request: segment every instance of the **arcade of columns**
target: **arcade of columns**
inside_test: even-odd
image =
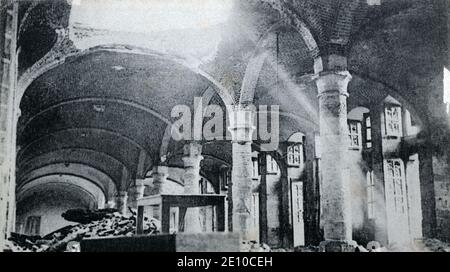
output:
[[[351,244],[352,237],[349,190],[346,177],[346,170],[340,159],[345,155],[347,134],[346,121],[347,115],[346,111],[347,85],[351,77],[348,72],[326,72],[319,75],[317,79],[317,84],[319,91],[321,131],[321,142],[322,190],[322,201],[324,216],[325,239],[339,244]],[[252,113],[248,108],[236,106],[230,113],[231,119],[236,122],[231,122],[229,129],[232,135],[232,197],[233,201],[232,218],[233,231],[241,233],[243,240],[252,240],[257,239],[254,235],[250,212],[252,203],[251,199],[252,181],[252,134],[255,128],[253,124]],[[197,143],[189,143],[184,146],[184,152],[183,161],[185,165],[185,173],[183,177],[185,186],[184,193],[189,194],[199,194],[196,182],[200,180],[201,145]],[[166,166],[155,166],[152,174],[153,180],[152,194],[160,194],[168,175]],[[200,232],[199,212],[196,208],[187,210],[185,232]],[[121,190],[116,197],[116,206],[121,213],[127,213],[128,193]],[[143,180],[136,180],[135,190],[131,196],[131,206],[136,205],[136,200],[144,196],[144,187]]]
[[[347,87],[351,77],[342,62],[346,62],[344,56],[328,56],[340,60],[335,62],[329,60],[328,63],[339,63],[316,72],[316,81],[319,99],[322,183],[322,194],[325,247],[331,246],[330,250],[345,250],[352,242],[351,214],[347,172],[341,159],[345,155],[347,144],[347,117],[346,100],[348,96]],[[15,101],[17,76],[16,45],[16,32],[18,7],[16,2],[8,9],[6,13],[11,23],[6,25],[3,35],[10,41],[2,50],[7,51],[9,58],[2,58],[3,76],[1,83],[0,146],[0,189],[1,195],[0,218],[0,248],[3,248],[4,239],[14,229],[15,187],[15,144],[16,134],[15,129],[18,117],[18,101]],[[232,137],[232,221],[233,231],[239,232],[244,240],[250,240],[255,239],[250,214],[252,203],[251,199],[252,169],[252,134],[255,129],[251,113],[248,107],[235,104],[230,112],[230,130]],[[184,181],[186,194],[199,194],[196,183],[200,178],[201,147],[200,143],[189,143],[184,148],[183,160],[185,167]],[[167,168],[163,166],[155,166],[153,173],[153,185],[152,194],[159,194],[167,179]],[[199,232],[198,209],[191,209],[187,213],[185,231],[192,232]],[[127,212],[128,194],[122,190],[116,197],[116,207],[123,213]],[[142,180],[137,180],[135,184],[135,191],[131,198],[132,205],[136,205],[136,200],[144,196],[144,185]]]

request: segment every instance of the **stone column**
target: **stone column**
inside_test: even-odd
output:
[[[200,163],[203,158],[201,155],[201,145],[197,143],[189,143],[184,146],[184,154],[183,159],[185,170],[183,177],[184,183],[184,193],[188,195],[196,195],[200,194],[199,182],[200,180]],[[185,216],[185,223],[184,232],[197,233],[201,232],[201,229],[199,208],[187,208]]]
[[[116,204],[114,200],[108,200],[105,205],[105,208],[115,208]]]
[[[155,195],[162,194],[164,191],[164,185],[167,181],[168,174],[168,170],[166,166],[156,166],[153,168],[152,177],[152,186],[150,190],[150,195]],[[154,207],[152,210],[152,216],[156,219],[161,220],[160,207]]]
[[[0,38],[0,65],[3,69],[0,69],[0,252],[3,251],[5,239],[14,228],[15,212],[15,159],[15,153],[15,140],[16,136],[15,129],[16,124],[15,115],[15,110],[17,110],[15,99],[17,75],[17,39],[18,17],[18,1],[1,1],[0,6]]]
[[[229,129],[232,137],[232,199],[233,203],[232,218],[233,231],[240,233],[243,240],[257,240],[254,232],[252,232],[253,227],[251,215],[252,206],[252,151],[251,147],[252,139],[252,135],[255,128],[253,125],[253,113],[250,109],[237,106],[229,107],[230,123]]]
[[[322,173],[322,198],[324,225],[324,235],[325,241],[322,245],[326,251],[342,251],[351,250],[352,238],[351,201],[348,167],[345,160],[348,148],[347,105],[346,101],[348,96],[347,89],[348,84],[351,79],[351,75],[346,71],[340,72],[324,72],[320,73],[316,81],[318,90],[319,104],[320,132],[321,159]]]
[[[164,185],[166,183],[168,175],[168,170],[166,166],[156,166],[153,168],[152,177],[153,181],[152,182],[152,186],[150,191],[150,195],[153,195],[162,194]]]
[[[144,192],[145,188],[144,181],[143,179],[136,179],[134,189],[133,187],[131,203],[130,204],[132,208],[137,208],[137,200],[144,197]]]
[[[118,210],[118,212],[125,216],[127,213],[127,201],[128,195],[126,191],[120,191],[116,197],[116,207]]]
[[[15,108],[13,109],[15,112],[13,116],[11,132],[11,141],[12,143],[10,149],[10,171],[9,178],[10,176],[9,185],[9,198],[10,208],[8,214],[8,227],[7,232],[9,236],[11,232],[15,232],[16,222],[16,168],[17,142],[17,126],[20,115],[21,117],[21,112],[19,104],[15,103]]]

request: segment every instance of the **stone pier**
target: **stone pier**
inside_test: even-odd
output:
[[[200,163],[203,158],[201,155],[202,146],[197,143],[189,143],[184,146],[184,155],[182,159],[184,163],[185,171],[183,175],[184,185],[184,194],[200,194],[200,189],[199,185],[200,177]],[[194,233],[198,233],[202,231],[200,221],[200,217],[199,208],[187,208],[185,216],[185,221],[184,232]]]
[[[256,233],[252,232],[253,227],[251,215],[252,207],[252,150],[251,146],[252,140],[252,135],[255,128],[253,125],[253,113],[249,108],[235,107],[229,107],[230,122],[229,131],[231,132],[232,138],[232,198],[233,202],[232,219],[233,231],[240,233],[243,240],[257,240]]]
[[[130,204],[132,208],[137,208],[137,200],[144,197],[144,192],[145,188],[144,181],[143,179],[136,179],[134,189],[133,187],[131,203]]]
[[[153,168],[152,177],[153,181],[152,182],[152,186],[150,191],[150,195],[154,195],[161,194],[163,191],[163,187],[167,180],[168,174],[168,170],[166,166],[156,166]]]
[[[116,207],[119,213],[123,214],[121,215],[126,215],[128,211],[127,202],[128,195],[126,191],[120,191],[116,197]]]
[[[347,89],[348,84],[351,79],[351,75],[346,71],[340,72],[324,72],[320,73],[316,81],[318,90],[319,104],[320,132],[321,157],[322,175],[321,202],[323,208],[324,228],[324,237],[325,241],[321,243],[323,250],[328,251],[352,251],[353,246],[352,237],[351,200],[350,183],[348,169],[345,159],[348,148],[347,103],[348,94]]]
[[[153,181],[152,182],[152,186],[150,191],[150,195],[155,195],[162,194],[163,192],[164,185],[166,184],[168,175],[168,168],[165,166],[163,166],[159,165],[161,166],[156,166],[153,168],[152,177]],[[158,209],[153,209],[152,214],[153,217],[159,220],[161,219],[160,210]]]
[[[17,73],[18,61],[16,52],[17,46],[17,37],[18,15],[19,3],[11,1],[0,1],[0,95],[0,252],[3,251],[5,240],[15,228],[15,218],[16,202],[15,193],[16,187],[15,178],[16,136],[17,116],[19,108],[16,100],[16,91],[15,87],[17,79]]]

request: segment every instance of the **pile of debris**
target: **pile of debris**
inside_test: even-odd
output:
[[[424,239],[423,241],[417,242],[416,243],[417,247],[423,251],[436,252],[450,252],[450,244],[439,240],[437,239]]]
[[[110,215],[118,211],[116,210],[118,209],[111,208],[107,208],[105,209],[95,210],[95,211],[84,209],[72,209],[68,210],[61,215],[65,220],[78,223],[85,224],[95,221],[102,220],[102,219],[110,217]],[[134,214],[134,211],[131,210],[131,213]]]
[[[320,252],[320,250],[318,246],[310,245],[306,246],[298,246],[293,249],[294,252]]]
[[[110,209],[106,210],[93,211],[81,210],[74,210],[68,211],[62,215],[67,220],[78,222],[80,224],[65,227],[49,234],[43,237],[31,237],[13,233],[7,244],[7,251],[20,252],[20,251],[29,252],[56,252],[71,251],[79,249],[78,243],[84,238],[122,236],[131,236],[135,234],[136,226],[136,215],[133,211],[130,216],[123,216],[115,210]],[[144,234],[149,235],[158,234],[160,227],[160,222],[153,218],[144,217]]]
[[[255,241],[243,241],[241,245],[241,252],[270,252],[271,250],[271,249],[268,245],[263,243],[261,244],[260,244]]]

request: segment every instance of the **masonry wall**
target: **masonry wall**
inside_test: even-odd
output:
[[[434,184],[435,192],[436,214],[436,228],[437,238],[447,241],[450,241],[450,183],[449,179],[450,175],[450,162],[448,154],[440,156],[433,156],[433,163]]]
[[[419,160],[418,154],[413,154],[415,155],[411,155],[405,163],[406,170],[407,184],[409,207],[409,214],[411,226],[410,227],[410,234],[412,239],[419,239],[423,237],[423,233],[422,222],[423,221],[421,200],[420,183],[420,177]]]
[[[281,192],[280,173],[276,174],[268,174],[266,179],[267,181],[267,222],[268,228],[267,233],[269,246],[274,247],[279,247],[281,243],[280,238],[280,211],[281,199],[280,201]]]
[[[0,174],[2,174],[0,178],[0,247],[3,247],[3,242],[5,237],[6,229],[6,213],[7,197],[5,193],[6,185],[7,185],[6,180],[3,176],[1,169]],[[5,25],[6,11],[4,8],[5,4],[5,0],[0,0],[0,47],[1,51],[0,52],[0,58],[3,57],[4,40],[5,30]],[[3,73],[3,66],[4,65],[0,64],[0,87],[2,83]],[[0,154],[0,158],[3,157],[3,154]],[[5,102],[0,101],[3,105]],[[0,152],[4,152],[1,149]],[[1,90],[0,93],[1,95]]]
[[[40,216],[41,218],[40,232],[39,235],[44,236],[63,227],[70,225],[74,225],[78,223],[67,221],[60,215],[70,209],[85,208],[89,208],[75,201],[60,200],[53,200],[55,201],[44,203],[42,202],[35,205],[28,205],[23,209],[17,212],[17,221],[16,225],[17,231],[23,233],[25,229],[27,218],[30,216]]]

